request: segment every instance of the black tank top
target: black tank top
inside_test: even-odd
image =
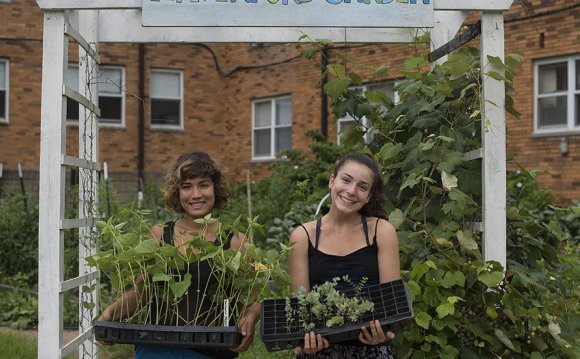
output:
[[[318,250],[318,246],[320,238],[321,219],[317,220],[315,242],[313,246],[307,230],[309,246],[308,252],[309,260],[309,275],[310,287],[321,284],[327,281],[331,281],[336,277],[342,277],[347,274],[350,277],[352,285],[341,281],[337,286],[337,290],[342,291],[350,289],[364,278],[367,278],[366,284],[379,284],[378,251],[376,240],[376,230],[377,226],[375,226],[375,233],[372,241],[369,241],[367,219],[364,215],[361,219],[367,245],[351,253],[344,256],[333,255],[327,254]]]
[[[180,317],[166,314],[171,313],[175,314],[175,310],[166,311],[166,302],[160,298],[156,298],[152,301],[157,304],[151,305],[152,319],[156,319],[156,314],[160,312],[159,319],[159,325],[175,325],[182,326],[193,320],[197,313],[197,325],[201,325],[206,326],[211,324],[219,326],[223,325],[223,319],[218,317],[221,315],[221,305],[214,306],[215,313],[208,311],[212,306],[211,300],[212,296],[211,294],[212,286],[218,285],[218,279],[212,271],[208,260],[191,263],[185,270],[172,269],[172,273],[184,275],[186,273],[191,273],[191,283],[184,298],[178,302],[178,310]],[[162,239],[166,244],[173,245],[173,238],[175,221],[169,221],[164,224]],[[231,232],[224,244],[222,249],[226,250],[230,248],[232,235]],[[219,245],[218,240],[214,244]],[[206,296],[202,296],[205,291]],[[230,323],[230,325],[235,325],[235,323]],[[219,318],[217,321],[213,320]]]

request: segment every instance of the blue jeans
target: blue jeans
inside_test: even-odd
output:
[[[187,349],[176,348],[160,346],[138,345],[135,349],[134,359],[158,359],[160,358],[165,359],[211,359],[211,358],[203,354]]]

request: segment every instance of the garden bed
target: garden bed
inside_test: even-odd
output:
[[[94,324],[95,339],[99,341],[114,343],[150,345],[160,345],[184,348],[199,348],[228,349],[238,346],[241,340],[241,334],[238,327],[232,326],[225,327],[211,326],[173,326],[151,325],[136,324],[102,321],[96,321]]]
[[[397,280],[380,284],[363,287],[360,296],[374,303],[374,308],[372,312],[364,314],[357,322],[338,327],[327,328],[323,321],[313,320],[315,327],[314,331],[323,336],[331,343],[335,343],[353,340],[357,340],[362,326],[368,326],[370,321],[379,320],[384,329],[396,332],[404,330],[411,326],[413,315],[413,310],[405,283],[401,280]],[[301,346],[304,338],[303,321],[299,318],[288,318],[288,299],[267,299],[262,304],[262,314],[261,337],[268,351],[281,350]],[[289,299],[289,305],[293,308],[292,312],[296,312],[299,304],[298,299],[294,297]],[[345,292],[347,297],[355,294],[351,292]]]

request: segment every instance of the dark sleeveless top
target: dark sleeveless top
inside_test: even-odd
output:
[[[161,313],[159,323],[159,325],[173,325],[182,326],[186,325],[186,321],[190,321],[194,319],[198,302],[201,301],[199,313],[197,320],[197,326],[208,326],[211,322],[213,326],[219,326],[223,325],[222,311],[220,305],[214,306],[216,309],[210,312],[212,295],[212,286],[218,285],[218,280],[216,276],[212,271],[208,260],[191,263],[185,270],[178,270],[174,269],[172,273],[184,275],[186,273],[190,273],[192,277],[190,285],[185,296],[178,304],[179,313],[182,317],[178,318],[164,315],[166,302],[155,297],[151,306],[152,318],[156,318],[156,313]],[[227,350],[195,349],[196,352],[202,353],[214,359],[225,359],[236,358],[238,354]],[[162,239],[166,244],[173,245],[173,240],[174,228],[176,220],[165,222]],[[223,249],[226,250],[230,248],[233,233],[230,233],[223,245]],[[232,317],[229,325],[236,325]],[[220,245],[219,241],[215,240],[214,245]],[[202,296],[205,290],[206,296]],[[213,320],[219,318],[216,322]],[[200,289],[199,293],[196,289]]]
[[[372,241],[369,241],[367,219],[366,217],[361,215],[361,219],[367,245],[353,252],[343,256],[327,254],[318,250],[318,246],[320,239],[321,219],[317,219],[315,242],[313,246],[309,234],[305,227],[301,225],[306,231],[309,244],[308,252],[309,260],[309,276],[310,288],[328,281],[332,281],[336,277],[342,277],[347,274],[350,278],[351,284],[339,281],[336,288],[340,291],[350,290],[364,278],[368,278],[365,285],[380,284],[378,260],[378,248],[376,242],[377,229],[379,218],[375,226],[375,232]],[[366,346],[357,340],[342,342],[337,348],[329,347],[340,352],[349,346],[354,347]],[[372,347],[377,349],[383,346],[389,346],[390,344],[385,343]],[[327,349],[320,352],[321,357],[324,357],[324,353],[329,350]]]
[[[321,219],[317,220],[315,242],[313,246],[307,231],[309,246],[308,250],[309,262],[309,279],[311,288],[316,285],[319,285],[336,277],[342,277],[347,274],[351,279],[352,285],[356,285],[364,277],[368,278],[366,284],[379,284],[378,249],[376,242],[376,230],[377,226],[375,226],[375,233],[372,241],[369,241],[367,219],[364,215],[361,219],[367,245],[349,254],[342,256],[327,254],[318,250],[320,238]],[[343,291],[352,288],[346,283],[340,281],[336,289]]]

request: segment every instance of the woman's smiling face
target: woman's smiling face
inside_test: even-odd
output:
[[[374,175],[371,169],[364,165],[355,161],[347,161],[338,171],[336,176],[330,176],[329,185],[333,205],[341,212],[357,212],[368,202],[374,180]]]
[[[192,218],[199,218],[203,217],[211,212],[215,205],[215,194],[213,181],[208,177],[196,177],[185,180],[179,185],[179,196],[181,205],[186,215]]]

